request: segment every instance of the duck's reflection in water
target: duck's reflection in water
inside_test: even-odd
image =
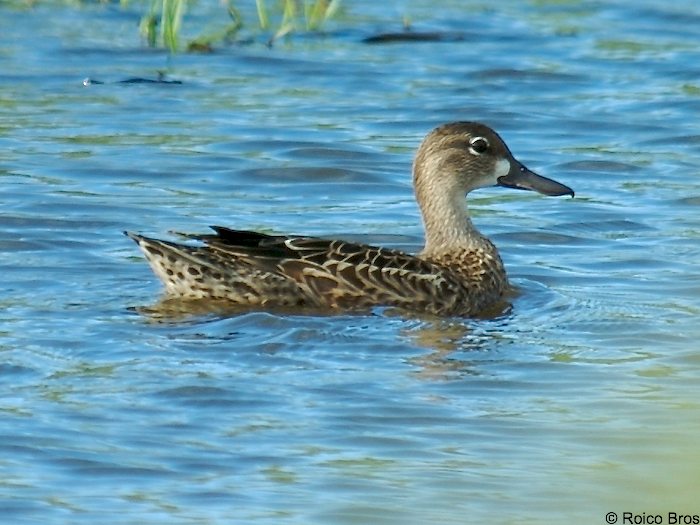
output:
[[[346,330],[357,319],[358,326],[368,317],[385,319],[388,323],[380,325],[390,332],[398,328],[397,335],[411,346],[426,350],[419,355],[407,358],[418,377],[436,380],[453,379],[467,375],[479,375],[478,369],[485,359],[483,352],[493,347],[494,340],[502,327],[510,321],[511,304],[504,300],[477,318],[461,318],[442,319],[434,317],[412,317],[397,309],[375,309],[370,312],[358,312],[356,316],[350,315],[339,316],[327,311],[305,311],[293,310],[257,311],[234,305],[226,301],[217,302],[210,300],[186,300],[166,296],[152,305],[134,307],[130,309],[144,317],[148,322],[156,324],[189,326],[227,319],[245,319],[245,325],[249,327],[251,322],[270,335],[279,330],[290,330],[291,325],[298,328],[305,324],[307,329],[318,334],[319,341],[330,336],[337,341],[337,331],[336,320],[342,319],[342,324]],[[225,335],[221,333],[210,334],[202,339],[221,340],[230,340],[238,330]],[[326,322],[334,324],[330,330]],[[259,343],[264,344],[264,336]],[[293,339],[288,343],[294,345]]]
[[[492,347],[497,327],[508,323],[510,313],[512,308],[510,303],[502,302],[476,319],[435,319],[426,321],[417,326],[404,330],[403,334],[416,346],[429,350],[431,352],[409,359],[410,363],[416,367],[416,375],[428,379],[452,379],[466,375],[479,375],[478,364],[483,362],[483,355],[476,359],[477,353]],[[488,327],[484,328],[483,323],[488,323]]]

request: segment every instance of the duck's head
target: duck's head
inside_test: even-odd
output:
[[[474,122],[455,122],[440,126],[427,135],[418,150],[414,164],[414,182],[417,192],[427,191],[434,192],[437,186],[446,187],[449,192],[464,195],[474,189],[491,186],[497,186],[534,191],[550,196],[574,195],[574,190],[551,179],[538,175],[527,168],[515,158],[499,135],[486,125]]]

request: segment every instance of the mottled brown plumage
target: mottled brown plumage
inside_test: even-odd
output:
[[[293,308],[339,311],[365,310],[375,306],[390,306],[409,311],[445,316],[473,316],[498,303],[507,288],[506,274],[496,247],[473,226],[464,201],[466,194],[476,188],[495,185],[538,191],[548,195],[574,195],[572,190],[552,180],[536,175],[514,159],[504,142],[493,130],[480,123],[459,122],[444,125],[432,131],[421,144],[414,162],[414,185],[425,227],[426,245],[418,255],[411,255],[400,251],[348,242],[307,237],[274,236],[213,226],[214,234],[188,237],[201,243],[194,246],[158,240],[127,232],[139,245],[155,273],[164,283],[168,294],[173,297],[222,301],[252,309]]]

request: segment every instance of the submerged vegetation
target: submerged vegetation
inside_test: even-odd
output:
[[[309,31],[319,31],[327,21],[338,12],[341,0],[278,0],[269,4],[264,0],[254,0],[258,20],[254,25],[259,32],[270,33],[269,43],[292,32],[300,30]],[[151,0],[149,11],[141,18],[140,31],[150,47],[162,46],[173,52],[180,50],[181,29],[189,0]],[[187,50],[203,51],[210,50],[214,43],[233,39],[238,32],[246,26],[241,12],[236,6],[234,0],[222,0],[222,8],[228,16],[228,21],[222,28],[198,37],[187,44]]]

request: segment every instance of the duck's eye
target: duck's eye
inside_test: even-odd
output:
[[[476,155],[480,155],[487,151],[489,147],[489,143],[486,138],[480,137],[476,137],[470,140],[470,151]]]

